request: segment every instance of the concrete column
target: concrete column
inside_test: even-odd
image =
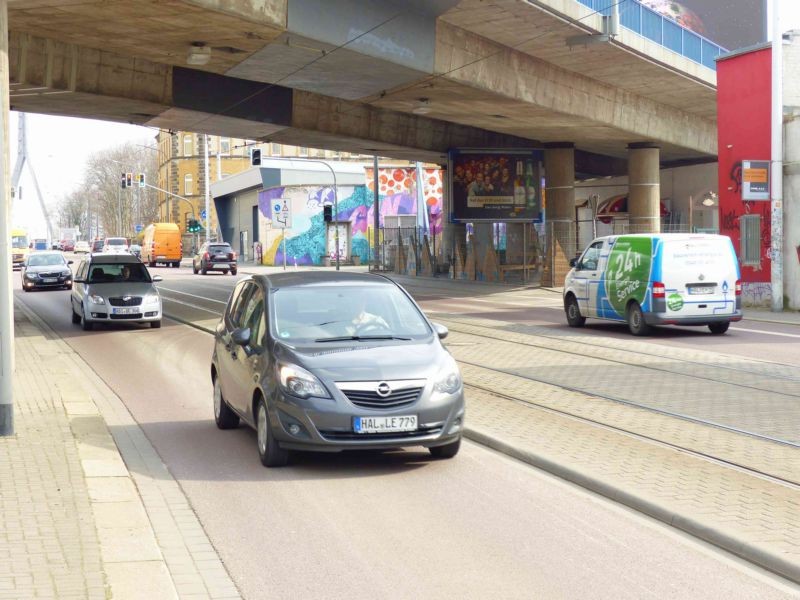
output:
[[[783,290],[784,296],[784,307],[793,310],[800,310],[800,114],[790,118],[784,125],[785,153],[784,160],[784,233],[783,239],[784,281]]]
[[[660,152],[659,148],[651,144],[644,143],[628,145],[628,165],[629,183],[628,206],[630,233],[660,233]]]
[[[553,143],[545,145],[545,169],[546,237],[545,262],[542,283],[547,286],[561,286],[569,269],[569,260],[579,251],[577,247],[575,223],[575,160],[574,145],[570,143]]]
[[[9,81],[8,4],[7,0],[0,0],[0,145],[2,149],[2,159],[0,163],[0,437],[14,434],[13,419],[14,334],[12,281],[11,236],[11,215],[9,135]]]

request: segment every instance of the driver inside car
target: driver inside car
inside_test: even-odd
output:
[[[367,310],[367,302],[365,296],[360,296],[354,305],[355,312],[351,322],[351,326],[355,335],[356,332],[374,329],[381,329],[388,330],[390,325],[380,316],[372,313]]]

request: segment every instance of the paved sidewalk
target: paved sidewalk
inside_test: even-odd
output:
[[[58,338],[35,316],[17,304],[15,312],[15,436],[0,438],[0,599],[49,598],[103,599],[236,598],[240,597],[184,495],[122,403],[66,343]]]

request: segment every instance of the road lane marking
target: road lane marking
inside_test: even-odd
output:
[[[796,338],[800,338],[800,334],[792,334],[777,332],[771,332],[769,331],[744,328],[736,326],[731,329],[734,331],[739,331],[757,333],[776,336]]]
[[[227,305],[227,301],[221,301],[189,293],[160,286],[156,286],[159,290],[163,290],[188,296],[199,299],[224,305]]]
[[[219,317],[222,313],[191,303],[186,302],[167,297],[162,296],[162,300],[164,300],[193,308],[199,310],[213,314]]]

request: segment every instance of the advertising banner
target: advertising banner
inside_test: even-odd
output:
[[[450,151],[450,173],[453,204],[453,218],[457,221],[491,220],[496,221],[542,221],[541,169],[542,152],[528,150],[514,151],[500,150]]]
[[[683,26],[731,51],[758,44],[766,40],[766,21],[767,17],[766,0],[640,0],[643,5],[675,20]]]

